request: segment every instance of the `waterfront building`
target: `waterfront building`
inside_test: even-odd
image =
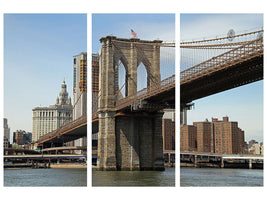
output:
[[[228,117],[223,117],[223,121],[220,121],[216,118],[212,118],[213,127],[214,147],[214,153],[238,154],[244,152],[244,144],[245,146],[244,139],[244,131],[243,131],[239,128],[238,127],[238,122],[230,122]]]
[[[8,122],[7,118],[4,118],[3,121],[3,131],[4,135],[3,133],[4,139],[4,141],[10,142],[10,128],[8,126]]]
[[[99,86],[99,55],[97,54],[92,54],[92,91],[92,112],[93,114],[97,114],[98,104]],[[98,131],[96,127],[94,127],[96,126],[92,127],[92,148],[97,148],[98,140]]]
[[[32,139],[32,133],[24,131],[25,130],[17,130],[17,131],[13,133],[13,143],[19,145],[23,145],[31,143]]]
[[[4,136],[3,142],[3,146],[4,148],[8,148],[10,145],[10,144],[7,138],[5,137]]]
[[[25,132],[23,138],[23,142],[24,146],[26,144],[28,144],[32,142],[32,133],[30,132]]]
[[[96,112],[98,107],[98,102],[99,86],[99,55],[97,54],[92,54],[92,112]]]
[[[197,127],[193,125],[181,125],[180,128],[180,151],[196,151],[197,149]]]
[[[250,140],[248,143],[248,148],[250,149],[251,148],[253,144],[257,143],[256,140]]]
[[[260,143],[259,145],[259,143],[255,141],[249,149],[249,153],[255,155],[264,155],[264,150],[263,143]]]
[[[263,143],[260,143],[260,155],[264,156],[264,147]]]
[[[87,54],[86,52],[82,52],[82,53],[74,57],[73,62],[73,120],[75,120],[83,116],[87,115]],[[87,144],[87,137],[84,137],[74,141],[74,146],[86,146]]]
[[[210,123],[207,119],[203,122],[194,122],[193,125],[195,125],[197,130],[197,147],[196,147],[198,152],[214,152],[213,146],[214,147],[212,140],[213,140],[212,127],[213,127],[211,121]]]
[[[17,130],[17,131],[13,133],[13,143],[19,145],[23,145],[23,136],[25,132],[26,131],[21,130]]]
[[[163,150],[175,150],[175,110],[173,109],[166,109],[165,108],[164,113],[162,120],[163,120],[162,125],[163,144]]]
[[[78,118],[87,114],[87,53],[82,53],[74,57],[73,64],[73,100],[74,104],[73,115],[73,120],[78,119]]]
[[[68,95],[67,89],[67,85],[65,83],[65,79],[64,79],[62,84],[60,93],[56,100],[56,104],[55,105],[51,105],[48,107],[37,107],[32,110],[33,112],[32,137],[32,141],[36,141],[42,136],[47,133],[52,131],[69,122],[72,121],[72,110],[73,108],[71,103],[71,99]]]
[[[241,154],[245,152],[244,131],[238,127],[238,122],[230,122],[228,117],[224,117],[221,121],[216,118],[212,118],[212,120],[210,123],[207,119],[203,122],[194,122],[193,126],[181,125],[181,137],[180,139],[181,151],[191,151],[195,149],[199,152],[205,152],[223,154]],[[192,142],[196,140],[196,145]]]

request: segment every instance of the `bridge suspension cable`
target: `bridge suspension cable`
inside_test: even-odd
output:
[[[231,36],[216,38],[193,41],[181,42],[180,45],[180,71],[183,71],[194,66],[198,65],[198,64],[217,56],[237,48],[244,46],[251,49],[255,49],[259,42],[262,43],[263,41],[263,30],[259,30],[257,31],[249,32]]]
[[[254,35],[259,34],[260,36],[262,32],[263,34],[263,30],[260,30],[256,31],[245,33],[240,34],[232,36],[222,37],[218,38],[206,39],[194,41],[190,41],[180,42],[180,45],[192,44],[199,43],[211,42],[225,40],[231,41],[236,38],[240,38],[241,37]],[[230,39],[232,40],[229,40]]]

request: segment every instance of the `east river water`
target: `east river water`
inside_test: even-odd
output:
[[[19,187],[28,186],[32,187],[35,186],[87,186],[87,169],[76,169],[78,168],[70,169],[54,169],[50,168],[52,169],[4,169],[4,186],[21,186]]]
[[[199,168],[180,168],[180,186],[184,187],[197,186],[201,186],[205,187],[210,186],[214,187],[219,186],[233,187],[234,186],[247,186],[251,187],[256,186],[263,186],[263,170],[251,169],[243,169]],[[26,186],[79,186],[87,186],[87,169],[4,169],[4,186],[17,186],[21,187]],[[92,185],[95,186],[171,186],[171,187],[175,186],[175,168],[166,168],[165,171],[100,171],[92,170]]]
[[[181,168],[180,171],[180,185],[183,186],[205,186],[203,187],[212,186],[224,186],[228,187],[239,186],[237,187],[244,186],[250,187],[257,186],[263,186],[263,170],[253,169],[243,169],[209,168]]]
[[[95,186],[175,186],[175,169],[173,168],[166,168],[165,171],[97,171],[93,169],[92,172],[92,185]]]

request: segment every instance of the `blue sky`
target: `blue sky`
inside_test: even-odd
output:
[[[64,76],[67,84],[67,90],[72,99],[73,95],[72,93],[73,67],[73,56],[87,51],[87,14],[5,14],[4,17],[4,117],[8,119],[8,124],[12,133],[18,129],[28,131],[32,131],[32,109],[37,106],[48,106],[56,103],[56,98],[59,94]]]
[[[196,107],[192,110],[188,111],[188,124],[191,124],[195,121],[204,121],[206,118],[210,121],[212,117],[216,117],[220,119],[224,116],[229,116],[229,121],[238,121],[239,127],[245,131],[245,140],[249,141],[249,140],[254,139],[260,142],[263,142],[263,81],[259,81],[254,83],[243,86],[220,93],[194,101]],[[181,41],[187,41],[206,38],[224,37],[230,29],[234,29],[236,34],[243,32],[258,30],[263,27],[263,14],[180,14],[180,33]]]
[[[137,38],[140,38],[142,40],[154,40],[158,39],[163,40],[163,42],[175,42],[175,14],[92,14],[92,53],[98,53],[99,49],[101,49],[101,45],[99,41],[100,38],[110,35],[116,36],[118,38],[129,38],[133,37],[131,34],[131,28],[137,33]],[[161,48],[161,55],[166,58],[163,62],[165,66],[161,68],[161,78],[164,79],[174,74],[175,72],[175,48]],[[137,86],[139,90],[147,86],[145,81],[146,79],[146,72],[145,68],[142,64],[138,67],[137,76]],[[125,71],[123,67],[119,67],[119,87],[124,86],[124,77]],[[122,87],[122,92],[124,91],[124,87]]]
[[[8,118],[8,123],[12,132],[18,129],[32,131],[32,109],[37,106],[48,106],[54,104],[62,83],[63,77],[65,77],[69,94],[72,98],[72,79],[73,73],[72,68],[73,56],[87,50],[86,14],[4,14],[4,117]],[[188,112],[188,124],[208,118],[215,117],[221,118],[227,114],[232,121],[238,121],[241,129],[245,130],[246,140],[253,139],[262,141],[263,123],[263,81],[254,83],[211,96],[195,101],[195,109]],[[92,14],[92,53],[97,53],[100,48],[99,38],[112,35],[123,38],[131,38],[130,28],[136,32],[138,38],[145,40],[161,39],[165,42],[175,42],[175,14]],[[238,33],[247,30],[254,30],[263,26],[262,15],[227,15],[199,14],[197,15],[188,14],[180,16],[181,40],[200,39],[204,37],[224,36],[231,27]],[[173,74],[174,69],[166,70],[169,74],[161,75],[166,77]]]
[[[175,14],[92,14],[92,52],[97,53],[101,46],[99,39],[106,36],[111,35],[115,36],[119,38],[131,38],[131,28],[137,33],[137,37],[143,40],[151,40],[160,39],[167,42],[175,41]]]

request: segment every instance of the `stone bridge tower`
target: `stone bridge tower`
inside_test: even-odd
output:
[[[99,117],[98,152],[98,165],[100,169],[105,170],[164,170],[162,143],[162,113],[157,111],[152,111],[133,112],[122,110],[116,110],[116,94],[118,87],[116,87],[117,77],[117,67],[119,62],[122,62],[125,68],[126,75],[125,80],[125,96],[132,96],[137,94],[137,68],[142,61],[147,71],[147,88],[155,84],[159,84],[161,80],[160,69],[160,43],[163,42],[159,40],[149,41],[141,40],[137,38],[125,39],[118,38],[114,36],[108,36],[100,39],[102,46],[100,57],[100,89],[98,109]]]

